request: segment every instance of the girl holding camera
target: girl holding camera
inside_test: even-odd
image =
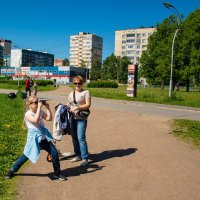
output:
[[[66,180],[65,176],[61,174],[61,172],[59,160],[58,153],[53,143],[53,139],[51,134],[44,124],[43,119],[47,121],[51,121],[52,119],[52,114],[48,103],[41,101],[35,96],[31,96],[27,98],[26,103],[27,111],[25,114],[24,120],[28,129],[27,141],[23,153],[13,165],[9,171],[8,172],[5,178],[11,178],[13,177],[15,172],[17,172],[20,168],[28,159],[35,163],[37,162],[40,153],[40,149],[42,149],[46,151],[50,154],[52,155],[52,162],[54,170],[54,175],[52,176],[56,179],[62,180]],[[43,106],[46,108],[46,112],[45,112],[41,109]]]

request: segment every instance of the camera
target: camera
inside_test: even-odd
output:
[[[46,105],[47,99],[39,99],[39,103],[40,102],[44,105]]]

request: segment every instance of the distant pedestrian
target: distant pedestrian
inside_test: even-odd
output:
[[[60,164],[58,154],[58,152],[53,143],[53,139],[51,134],[44,124],[43,119],[47,121],[51,121],[52,119],[52,114],[48,103],[42,103],[44,102],[37,100],[39,99],[35,96],[31,96],[26,100],[26,104],[28,111],[25,113],[24,120],[28,129],[27,141],[23,153],[13,165],[6,175],[5,179],[6,178],[9,179],[13,177],[15,172],[17,172],[24,163],[30,159],[33,163],[36,163],[38,159],[40,152],[41,148],[42,149],[48,152],[52,157],[52,162],[54,170],[54,175],[52,176],[56,179],[62,180],[66,180],[65,176],[61,174]],[[46,113],[42,109],[41,109],[43,105],[46,109]]]
[[[36,97],[37,93],[37,84],[38,83],[34,82],[33,89],[34,94]]]
[[[30,77],[27,77],[26,81],[25,82],[25,89],[26,93],[29,92],[29,96],[31,96],[31,92],[30,81]]]

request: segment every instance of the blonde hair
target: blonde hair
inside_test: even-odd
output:
[[[73,82],[78,81],[82,84],[84,83],[84,81],[82,77],[83,76],[76,76],[73,78]]]
[[[30,96],[26,99],[25,104],[26,110],[28,110],[30,105],[33,101],[34,100],[38,98],[35,96]]]
[[[32,103],[34,99],[38,99],[37,98],[36,96],[30,96],[26,98],[24,105],[25,109],[24,110],[25,113],[29,108],[30,104]],[[24,116],[23,123],[23,127],[26,128],[27,128],[26,121],[25,123],[25,118]]]

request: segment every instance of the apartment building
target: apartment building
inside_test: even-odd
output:
[[[54,66],[63,66],[63,63],[64,59],[54,59]]]
[[[4,47],[0,46],[0,60],[3,59],[3,48]]]
[[[45,52],[32,51],[31,49],[12,49],[11,52],[11,67],[31,66],[53,66],[54,62],[54,55],[49,53]]]
[[[10,56],[11,54],[12,41],[8,40],[0,39],[0,46],[4,47],[3,48],[3,55],[6,56]]]
[[[119,30],[115,31],[115,56],[127,56],[132,63],[135,64],[139,63],[139,59],[141,58],[142,52],[143,51],[147,49],[148,39],[151,34],[155,31],[155,28],[153,27],[149,27],[151,28],[139,28],[133,29]]]
[[[79,32],[78,35],[74,35],[70,36],[70,66],[77,66],[79,67],[84,66],[88,68],[89,69],[91,69],[92,63],[94,59],[98,59],[102,61],[102,54],[103,42],[103,38],[98,36],[97,35],[83,32]]]
[[[0,50],[1,51],[2,51],[2,59],[4,60],[4,64],[7,66],[10,66],[10,59],[11,53],[12,41],[3,39],[0,39],[0,47],[2,50]]]

